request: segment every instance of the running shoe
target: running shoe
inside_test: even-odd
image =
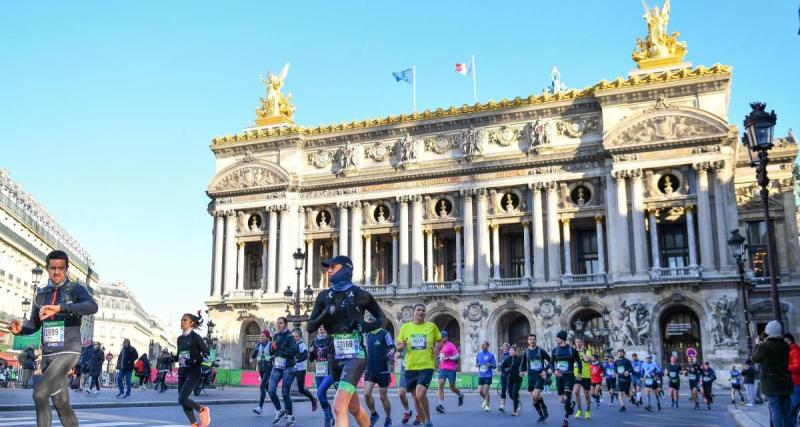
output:
[[[438,404],[435,409],[438,412],[444,414],[445,412],[445,410],[442,404]]]
[[[374,427],[376,423],[380,417],[378,413],[376,412],[375,412],[371,414],[370,419],[370,427]]]
[[[625,406],[621,406],[623,407],[620,407],[619,412],[624,412],[626,411],[626,407]]]
[[[312,399],[311,403],[312,407],[312,412],[315,412],[318,408],[318,400],[314,397],[312,395]]]
[[[409,410],[408,412],[404,411],[404,414],[401,422],[403,423],[401,424],[407,424],[411,417],[413,413],[413,412]]]
[[[425,427],[433,427],[433,426],[432,422],[429,421],[425,423]]]
[[[115,396],[118,399],[122,398],[124,395],[124,393],[120,393]]]
[[[545,415],[540,415],[538,419],[537,418],[537,423],[541,423],[545,422],[546,418],[546,417],[543,416]]]
[[[580,408],[576,413],[575,418],[576,416],[576,419],[581,417],[582,413],[582,411]]]
[[[413,425],[417,425],[417,426],[422,424],[422,420],[419,414],[417,414],[413,423]]]
[[[569,427],[569,423],[568,419],[564,418],[566,419],[563,420],[562,427]]]
[[[584,418],[585,420],[589,420],[591,417],[590,411],[588,409],[586,412],[585,410]],[[577,417],[576,418],[577,420]]]
[[[657,410],[660,411],[661,411],[661,405],[660,401],[661,400],[657,401]]]
[[[263,411],[262,409],[263,408],[259,406],[254,408],[253,407],[252,411],[257,414],[261,415]]]
[[[276,413],[272,422],[273,425],[276,425],[287,415],[285,410],[281,410]]]
[[[505,412],[505,410],[504,405],[500,405],[498,409],[501,412]]]
[[[130,394],[126,394],[121,398],[126,399],[130,399],[131,397],[131,395]]]
[[[288,415],[286,418],[286,427],[293,427],[296,425],[296,421],[293,415]]]
[[[384,427],[392,427],[392,423],[391,418],[389,418],[387,417],[384,423]]]
[[[462,406],[464,401],[464,397],[465,397],[463,393],[461,393],[458,398],[458,406]]]
[[[644,409],[650,412],[652,412],[652,407],[650,405],[646,405]]]
[[[205,406],[203,406],[199,412],[200,422],[200,427],[208,427],[210,424],[211,420],[211,416],[209,407]]]

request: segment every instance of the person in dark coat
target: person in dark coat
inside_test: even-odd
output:
[[[81,375],[79,391],[84,391],[86,382],[87,384],[90,380],[90,376],[89,373],[94,347],[91,339],[85,338],[79,361],[80,368],[76,373]]]
[[[773,320],[766,325],[765,332],[767,337],[762,344],[758,338],[752,358],[754,362],[761,364],[760,378],[762,391],[766,395],[773,426],[778,427],[793,427],[791,416],[791,396],[793,392],[793,385],[788,366],[790,347],[783,339],[782,326],[778,321]]]
[[[35,347],[31,344],[26,347],[21,356],[21,363],[23,371],[22,380],[22,388],[31,388],[30,384],[36,367],[36,361],[37,357],[34,348]]]
[[[157,360],[157,367],[158,373],[156,381],[156,389],[161,393],[167,390],[166,379],[166,374],[172,370],[177,358],[176,356],[171,355],[167,349],[162,349],[161,354]]]
[[[87,390],[87,393],[98,394],[100,391],[99,379],[102,372],[102,366],[105,360],[105,358],[100,342],[95,342],[92,349],[92,354],[88,366],[87,374],[90,378],[90,384]],[[92,391],[92,386],[96,389],[93,393]]]
[[[129,398],[132,385],[131,378],[134,369],[134,365],[138,357],[138,352],[130,343],[130,339],[123,339],[123,346],[118,357],[117,362],[118,373],[117,382],[119,393],[116,397],[119,398]]]

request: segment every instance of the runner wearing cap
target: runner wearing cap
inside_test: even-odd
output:
[[[570,346],[567,341],[567,332],[562,330],[556,336],[556,341],[557,345],[551,353],[552,361],[556,378],[556,390],[564,407],[564,416],[562,427],[569,427],[569,417],[573,412],[575,404],[571,399],[572,395],[572,390],[576,381],[574,370],[577,366],[578,372],[582,372],[582,361],[577,351]]]
[[[260,415],[263,410],[263,405],[266,397],[272,369],[271,352],[271,336],[268,330],[264,329],[261,334],[260,341],[255,347],[252,352],[251,359],[257,361],[257,368],[260,378],[259,388],[260,392],[259,401],[259,405],[253,409],[253,412]]]
[[[481,351],[476,356],[476,365],[479,371],[478,384],[479,395],[483,398],[482,405],[482,409],[487,413],[490,409],[490,394],[489,389],[492,383],[492,372],[497,366],[497,361],[494,355],[488,350],[489,346],[489,342],[483,342],[481,346]]]
[[[456,386],[456,376],[457,362],[460,358],[459,348],[449,340],[448,332],[443,330],[440,333],[442,340],[442,346],[439,355],[438,388],[438,404],[435,410],[440,413],[445,413],[444,404],[444,390],[445,382],[449,380],[449,386],[451,391],[458,396],[458,406],[463,406],[464,395]]]
[[[646,395],[647,402],[645,409],[652,412],[652,396],[655,395],[658,410],[661,411],[660,396],[656,391],[657,387],[657,376],[660,369],[657,363],[653,362],[653,356],[649,354],[645,357],[645,361],[641,366],[642,377]]]

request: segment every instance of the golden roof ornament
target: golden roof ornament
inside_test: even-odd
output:
[[[261,108],[256,110],[257,117],[256,124],[260,126],[264,126],[282,124],[293,124],[292,115],[295,110],[294,106],[290,103],[291,94],[285,96],[280,92],[289,69],[289,63],[286,63],[278,75],[276,76],[269,72],[266,79],[260,74],[260,81],[265,85],[266,91],[266,99],[260,98],[261,104]]]
[[[637,64],[639,69],[647,69],[667,67],[681,64],[686,52],[686,42],[676,41],[680,33],[674,32],[668,36],[667,28],[670,10],[670,1],[666,0],[662,8],[655,6],[650,10],[643,0],[641,1],[645,11],[644,19],[647,23],[648,31],[645,41],[637,38],[637,46],[631,57]]]

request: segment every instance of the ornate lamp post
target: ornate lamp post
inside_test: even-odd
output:
[[[752,339],[751,322],[749,310],[749,295],[748,283],[746,282],[743,258],[746,249],[745,238],[741,236],[738,229],[734,229],[731,233],[728,243],[738,268],[739,278],[739,285],[741,289],[743,303],[747,342],[748,354],[752,354]]]
[[[40,282],[43,272],[42,268],[37,264],[35,268],[31,270],[31,281],[33,288],[33,295],[35,298],[37,287]]]
[[[583,332],[584,322],[582,319],[578,319],[575,321],[575,325],[576,333],[577,337],[583,339]]]
[[[766,103],[754,102],[750,104],[752,111],[746,116],[744,121],[745,133],[743,137],[743,144],[747,147],[750,160],[750,166],[756,169],[757,182],[761,188],[760,193],[762,202],[767,238],[768,265],[774,318],[783,325],[777,286],[775,254],[776,255],[774,227],[770,219],[768,202],[769,198],[769,179],[767,173],[767,166],[769,162],[768,152],[773,146],[773,139],[774,127],[777,121],[777,117],[773,110],[769,114],[765,111]]]
[[[213,337],[213,334],[215,326],[216,326],[213,320],[209,319],[209,321],[206,326],[207,326],[207,333],[205,338],[206,344],[209,348],[210,349],[214,349],[215,347],[215,341]]]
[[[609,319],[610,315],[610,311],[605,307],[604,307],[601,313],[603,321],[604,326],[604,330],[603,334],[606,340],[606,356],[607,358],[612,356],[612,352],[610,338]]]
[[[306,255],[299,247],[296,252],[292,255],[295,262],[295,268],[297,277],[296,286],[296,291],[292,291],[290,286],[287,286],[284,296],[286,306],[287,320],[293,323],[294,328],[299,328],[303,322],[308,321],[309,317],[308,312],[312,304],[313,290],[307,286],[303,292],[303,301],[301,305],[300,278]],[[306,307],[303,312],[303,305]]]
[[[27,321],[27,315],[31,304],[31,300],[27,298],[23,298],[21,305],[22,305],[23,313],[23,321]]]

